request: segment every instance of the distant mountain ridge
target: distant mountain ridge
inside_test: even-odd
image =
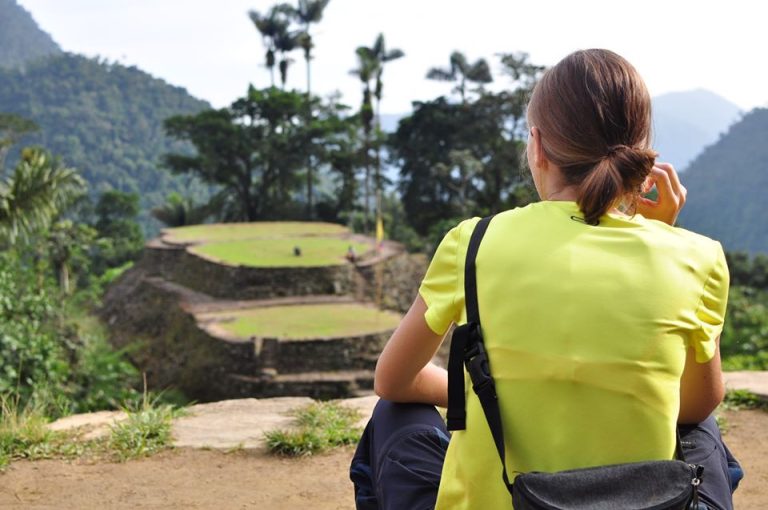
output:
[[[165,136],[163,122],[167,117],[182,114],[192,114],[211,107],[207,102],[194,98],[183,88],[173,86],[136,68],[62,52],[49,36],[39,29],[28,12],[17,5],[15,0],[0,0],[0,28],[11,21],[21,23],[10,32],[0,31],[0,40],[9,40],[4,63],[15,62],[21,64],[0,66],[0,112],[13,113],[32,120],[40,126],[40,133],[23,138],[22,145],[40,144],[60,157],[66,165],[76,168],[90,184],[93,193],[111,189],[139,193],[143,210],[141,220],[148,234],[153,234],[158,224],[148,215],[151,208],[165,202],[167,195],[174,191],[193,197],[207,194],[209,189],[186,176],[174,176],[160,166],[163,153],[183,151],[190,148]],[[39,41],[36,52],[19,50],[31,40]],[[18,53],[8,55],[9,49],[18,48]],[[12,157],[6,164],[13,164]]]
[[[768,210],[765,206],[768,185],[768,108],[758,108],[748,113],[714,144],[708,147],[691,164],[683,179],[684,184],[688,190],[688,200],[679,219],[681,226],[720,240],[728,251],[768,252]]]
[[[719,136],[739,119],[740,111],[739,107],[718,95],[702,88],[688,91],[667,93],[653,98],[654,140],[654,147],[660,154],[660,159],[673,164],[679,171],[685,171],[690,163],[707,146],[717,141]]]
[[[29,12],[17,4],[16,0],[0,0],[0,67],[16,68],[41,57],[61,53],[61,49],[47,33],[41,30]]]

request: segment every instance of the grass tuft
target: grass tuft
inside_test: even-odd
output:
[[[72,458],[84,454],[89,445],[74,441],[74,433],[51,431],[47,426],[48,420],[39,406],[31,406],[21,407],[17,399],[7,396],[0,396],[0,470],[4,469],[13,460],[25,459],[32,460],[54,458]]]
[[[361,418],[359,411],[344,406],[337,402],[316,402],[298,410],[294,414],[298,428],[294,430],[278,430],[268,431],[265,435],[268,449],[273,454],[289,456],[302,456],[320,453],[332,448],[356,443],[360,439],[361,429],[355,426]]]
[[[150,396],[145,390],[142,400],[123,406],[128,418],[110,426],[110,437],[85,440],[83,436],[85,430],[54,431],[49,428],[45,410],[50,404],[37,404],[33,401],[24,406],[20,406],[18,398],[0,394],[0,472],[11,462],[20,459],[36,460],[41,459],[71,459],[81,457],[88,457],[121,461],[153,454],[171,446],[171,421],[186,411],[160,401],[163,395]]]
[[[725,397],[721,405],[724,409],[731,410],[754,409],[768,410],[768,401],[753,393],[747,390],[727,390]]]
[[[109,442],[110,451],[117,460],[121,461],[148,456],[171,447],[172,441],[171,429],[173,419],[182,413],[169,404],[160,404],[157,397],[149,397],[145,391],[142,401],[136,406],[123,408],[127,415],[126,419],[115,423],[110,427],[111,431]]]

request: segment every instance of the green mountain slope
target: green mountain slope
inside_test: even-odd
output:
[[[64,54],[31,62],[23,69],[0,69],[0,112],[14,113],[35,121],[41,129],[39,134],[24,139],[24,144],[41,144],[62,158],[65,163],[78,169],[96,192],[106,189],[137,192],[141,195],[145,218],[147,209],[164,201],[170,191],[196,192],[202,190],[199,185],[190,190],[189,177],[173,177],[159,166],[162,153],[185,149],[166,138],[162,126],[163,120],[171,115],[194,113],[209,107],[207,103],[190,96],[184,89],[172,86],[137,69],[70,54]]]
[[[768,253],[768,209],[765,204],[768,187],[768,109],[758,108],[747,114],[714,144],[705,149],[703,153],[693,161],[683,177],[683,182],[689,191],[687,203],[681,214],[680,223],[684,227],[720,240],[726,249]]]
[[[654,136],[654,147],[660,154],[660,159],[672,163],[679,171],[684,171],[691,162],[707,146],[717,141],[720,134],[726,132],[728,127],[738,120],[740,110],[738,106],[712,92],[702,89],[668,93],[653,98]]]
[[[19,67],[30,61],[43,56],[60,53],[61,50],[48,34],[40,29],[29,12],[17,4],[16,0],[0,0],[0,67]]]

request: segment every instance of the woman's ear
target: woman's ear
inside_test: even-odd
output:
[[[535,168],[543,169],[547,167],[548,163],[543,147],[542,143],[540,130],[536,127],[532,127],[530,130],[530,135],[529,144],[531,144],[531,155],[533,159],[532,163],[537,167]]]

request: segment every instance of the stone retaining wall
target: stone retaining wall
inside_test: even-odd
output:
[[[118,348],[129,347],[128,356],[137,368],[146,373],[149,388],[154,390],[168,388],[178,389],[189,397],[199,401],[212,401],[236,396],[228,389],[228,374],[253,371],[255,364],[253,343],[249,341],[241,342],[228,341],[210,336],[198,326],[193,316],[183,309],[176,294],[152,284],[146,273],[138,271],[127,275],[110,288],[104,300],[105,306],[99,313],[110,329],[111,342]],[[120,291],[119,301],[110,295]]]
[[[219,264],[189,253],[183,247],[168,245],[156,240],[148,243],[138,266],[150,275],[154,275],[217,298],[233,300],[268,299],[282,297],[318,295],[353,295],[359,300],[376,303],[383,308],[403,312],[407,310],[415,297],[427,266],[426,256],[407,254],[399,244],[387,242],[388,254],[375,262],[357,265],[349,264],[313,267],[290,267],[282,268],[235,266]]]
[[[340,338],[301,340],[292,340],[272,338],[255,338],[255,351],[258,357],[257,366],[262,370],[273,370],[281,374],[309,372],[353,370],[362,369],[374,370],[378,356],[391,335],[392,330],[377,333]]]
[[[293,296],[344,294],[352,293],[354,289],[354,267],[350,264],[314,267],[255,267],[227,265],[216,263],[190,253],[183,248],[166,246],[160,247],[147,245],[139,265],[150,273],[214,297],[231,300],[246,299],[266,299]]]

